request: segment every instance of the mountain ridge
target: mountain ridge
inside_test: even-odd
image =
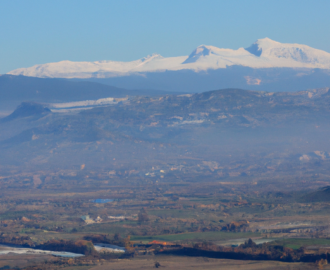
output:
[[[195,72],[220,69],[224,69],[235,65],[254,68],[254,69],[265,68],[309,68],[330,69],[330,53],[310,47],[306,45],[282,43],[266,38],[263,39],[259,39],[249,47],[245,48],[236,49],[238,50],[218,48],[214,46],[203,45],[199,46],[188,56],[169,57],[165,58],[158,54],[153,54],[140,59],[128,62],[108,61],[108,60],[89,62],[75,62],[66,60],[60,62],[37,65],[27,68],[20,68],[9,72],[6,74],[51,78],[107,78],[147,72],[159,72],[168,71],[191,70]]]

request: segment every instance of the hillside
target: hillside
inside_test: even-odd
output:
[[[329,88],[291,93],[275,93],[230,89],[183,95],[170,95],[155,97],[132,97],[122,102],[90,109],[66,113],[31,114],[29,110],[25,113],[21,106],[12,114],[20,117],[11,117],[0,124],[0,147],[3,154],[2,164],[21,164],[31,169],[35,166],[45,168],[74,168],[84,164],[100,170],[119,170],[125,172],[136,170],[141,176],[147,173],[151,167],[180,168],[180,172],[196,175],[205,174],[205,169],[216,175],[242,175],[267,174],[276,171],[284,173],[302,172],[310,172],[314,170],[327,172],[329,160],[328,134],[330,127],[328,120],[330,115],[329,100]]]
[[[330,187],[328,186],[324,187],[323,187],[315,191],[307,193],[300,198],[300,201],[305,202],[329,202],[330,200]]]
[[[1,110],[12,110],[22,102],[24,101],[43,102],[51,103],[58,102],[65,102],[85,100],[92,100],[110,97],[120,97],[142,95],[159,95],[167,93],[167,92],[147,90],[128,90],[98,83],[85,81],[74,81],[62,79],[48,78],[39,78],[22,76],[6,75],[2,75],[0,78],[0,102]]]

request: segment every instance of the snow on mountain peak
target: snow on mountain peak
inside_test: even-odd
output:
[[[268,38],[259,39],[249,47],[245,49],[245,50],[258,57],[261,57],[269,59],[279,59],[283,61],[283,63],[290,61],[301,63],[310,64],[315,64],[322,68],[330,68],[330,54],[326,52],[312,48],[306,45],[296,44],[282,43],[272,40]],[[323,66],[326,65],[327,67]]]
[[[256,56],[260,57],[263,51],[264,51],[270,48],[277,47],[282,43],[280,43],[278,42],[270,39],[266,37],[267,38],[259,39],[249,47],[247,48],[245,48],[245,50]]]
[[[268,47],[272,47],[280,45],[282,43],[273,40],[267,37],[266,38],[260,39],[259,39],[254,43],[257,43],[260,47],[264,48]]]
[[[147,56],[141,59],[142,62],[151,61],[149,60],[158,59],[163,59],[164,57],[159,54],[155,53],[152,54]]]
[[[201,45],[195,49],[183,63],[183,64],[192,63],[196,62],[201,56],[207,56],[211,54],[215,54],[215,51],[220,49],[218,48],[213,46]]]
[[[141,59],[129,62],[106,61],[86,62],[78,62],[64,61],[33,66],[34,67],[17,69],[10,72],[7,74],[41,77],[76,78],[89,78],[94,77],[103,78],[115,76],[121,76],[138,72],[152,72],[170,70],[180,70],[187,69],[195,71],[224,68],[235,65],[256,68],[272,68],[276,67],[301,68],[315,68],[330,69],[330,53],[312,48],[305,45],[281,43],[267,38],[259,39],[248,48],[240,48],[236,50],[230,49],[218,48],[214,46],[204,45],[198,46],[189,56],[169,57],[165,58],[160,55],[155,53]]]

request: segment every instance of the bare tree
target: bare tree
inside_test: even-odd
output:
[[[141,223],[149,221],[149,217],[147,213],[143,207],[138,214],[138,221]]]

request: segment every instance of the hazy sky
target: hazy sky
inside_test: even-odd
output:
[[[115,0],[0,0],[0,75],[20,67],[28,67],[33,65],[64,60],[81,61],[110,60],[129,61],[141,58],[155,52],[167,57],[172,56],[187,55],[199,45],[204,44],[235,49],[248,46],[258,39],[268,37],[274,40],[285,43],[299,43],[330,52],[330,0],[309,1],[299,0],[295,1],[285,0],[244,0],[238,1],[202,0]]]

